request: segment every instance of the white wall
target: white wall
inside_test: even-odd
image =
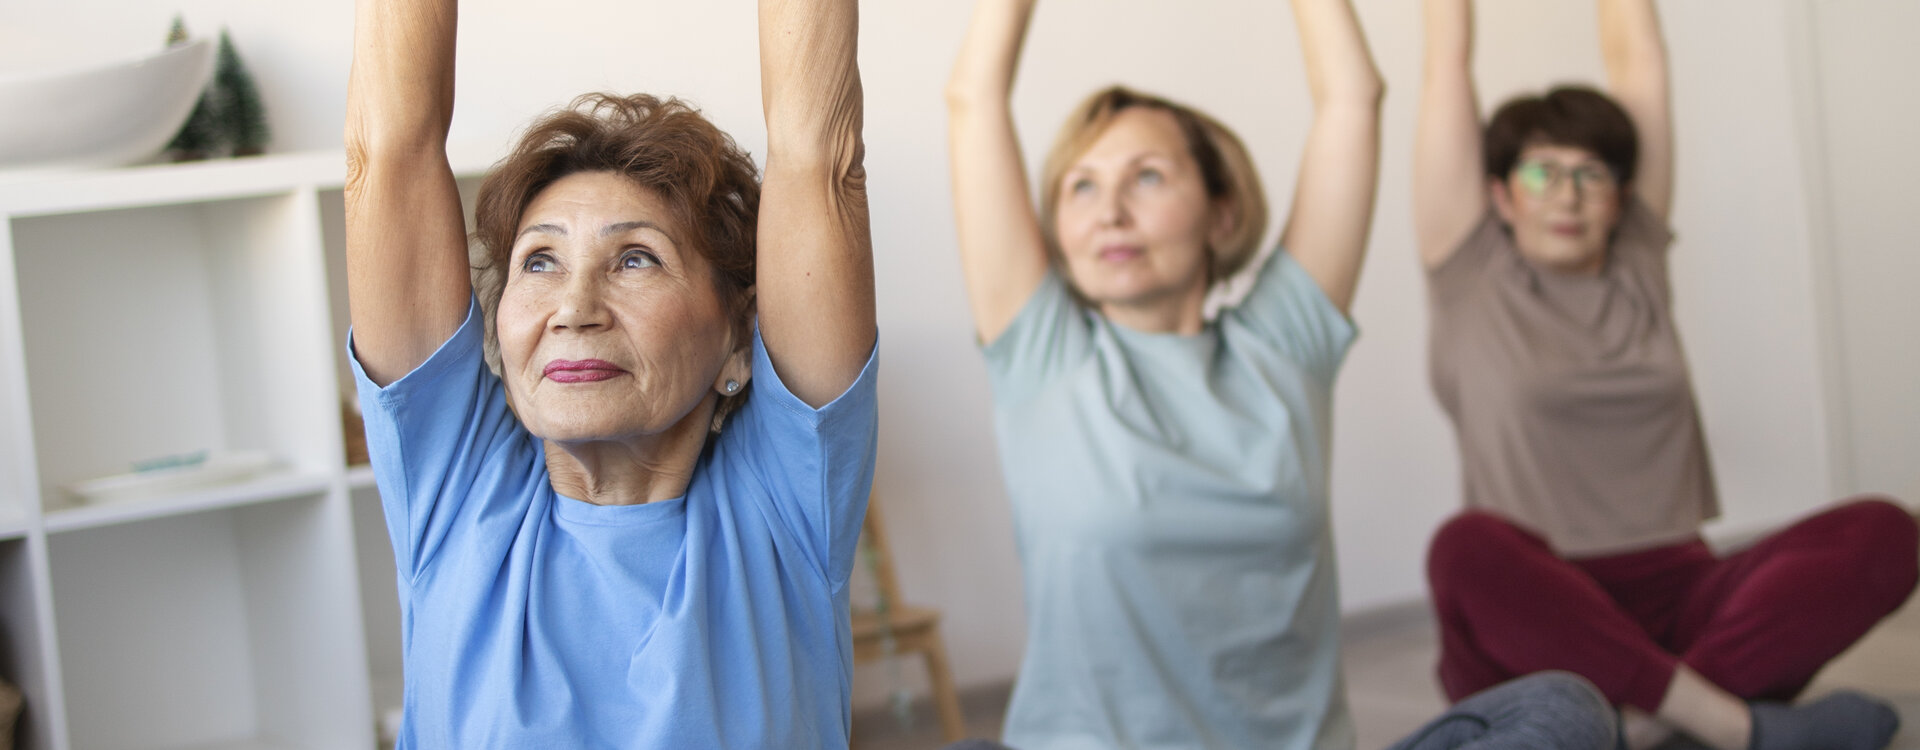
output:
[[[1680,149],[1675,276],[1680,326],[1688,347],[1731,528],[1773,523],[1823,502],[1831,484],[1810,242],[1809,207],[1820,203],[1804,192],[1789,49],[1797,0],[1700,0],[1662,5],[1673,51]],[[957,678],[970,685],[1012,676],[1023,639],[1018,568],[993,448],[985,380],[966,314],[952,235],[940,90],[970,10],[964,0],[869,0],[863,9],[863,60],[883,348],[883,445],[878,480],[908,598],[944,607]],[[1420,565],[1427,535],[1458,503],[1452,438],[1425,385],[1425,297],[1412,255],[1407,188],[1420,47],[1416,1],[1357,0],[1388,86],[1384,166],[1373,248],[1354,313],[1363,330],[1338,389],[1334,498],[1345,602],[1352,609],[1410,600],[1424,593]],[[1306,99],[1290,13],[1278,0],[1175,3],[1140,0],[1047,0],[1037,16],[1015,102],[1029,158],[1037,158],[1070,105],[1094,86],[1119,81],[1182,98],[1215,113],[1250,141],[1276,206],[1286,206],[1306,122]],[[762,152],[750,3],[560,0],[539,4],[478,0],[463,3],[456,139],[500,144],[533,114],[588,89],[644,90],[689,96],[754,152]],[[0,4],[0,71],[129,55],[158,44],[177,9],[199,33],[228,25],[265,94],[281,149],[337,148],[351,41],[351,3],[262,3],[245,0],[73,0]],[[1589,3],[1482,0],[1479,71],[1487,103],[1552,81],[1595,78],[1600,70]],[[1843,218],[1863,234],[1846,245],[1894,250],[1875,218],[1904,215],[1914,170],[1906,168],[1862,189],[1879,196]],[[1883,431],[1908,458],[1916,454],[1911,397]],[[1884,261],[1862,279],[1898,272],[1897,292],[1920,279],[1912,265]],[[1864,73],[1890,91],[1902,91],[1910,63]],[[1874,347],[1850,344],[1843,372],[1870,369]],[[1862,394],[1913,393],[1891,385]]]
[[[1813,197],[1815,270],[1825,271],[1827,284],[1815,288],[1828,295],[1822,331],[1831,347],[1832,376],[1829,381],[1836,417],[1839,456],[1838,489],[1849,492],[1890,492],[1910,501],[1920,497],[1920,335],[1920,296],[1914,285],[1920,278],[1920,215],[1913,208],[1920,189],[1913,176],[1920,173],[1920,144],[1911,125],[1920,115],[1920,103],[1905,94],[1898,76],[1920,70],[1920,54],[1906,32],[1920,27],[1920,4],[1855,0],[1816,3],[1806,0],[1807,35],[1810,39],[1806,99],[1817,107],[1806,122],[1810,177],[1828,189]]]

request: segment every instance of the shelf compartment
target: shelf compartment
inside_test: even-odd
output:
[[[345,510],[340,495],[326,492],[278,502],[232,507],[75,530],[47,537],[51,590],[71,748],[137,750],[186,747],[276,747],[310,749],[371,746],[373,739],[359,634]]]
[[[239,483],[145,498],[116,501],[94,505],[69,506],[49,511],[45,518],[45,526],[49,534],[94,528],[248,505],[295,499],[324,492],[333,480],[324,473],[290,473],[282,472]]]
[[[41,604],[35,593],[30,543],[23,539],[0,541],[0,677],[17,687],[24,696],[24,705],[17,725],[14,746],[26,750],[45,750],[54,746],[52,731],[53,720],[39,616]]]
[[[24,538],[29,532],[29,521],[21,509],[0,504],[0,543]]]
[[[29,417],[29,400],[24,381],[19,375],[26,368],[21,340],[17,286],[14,274],[12,221],[0,225],[0,373],[6,373],[0,380],[0,517],[10,530],[39,513],[39,491],[33,479],[33,438]]]
[[[266,450],[295,471],[337,470],[340,460],[340,427],[328,362],[326,297],[313,192],[299,191],[254,198],[13,219],[13,250],[40,501],[49,510],[70,504],[64,487],[86,479],[123,473],[136,461],[208,450]]]
[[[356,490],[369,489],[376,487],[376,478],[371,465],[355,465],[348,468],[346,472],[346,480],[348,488]]]
[[[402,706],[404,680],[401,620],[397,588],[397,571],[379,494],[371,486],[350,490],[362,618],[365,635],[368,671],[371,678],[370,706],[376,719]]]

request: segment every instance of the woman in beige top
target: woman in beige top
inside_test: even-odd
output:
[[[1678,731],[1714,748],[1881,748],[1899,725],[1887,705],[1854,692],[1795,707],[1788,704],[1820,668],[1906,599],[1916,579],[1916,525],[1902,508],[1884,499],[1857,499],[1792,526],[1739,553],[1717,558],[1700,539],[1699,525],[1718,514],[1717,498],[1685,360],[1673,322],[1666,261],[1674,161],[1666,56],[1652,0],[1598,0],[1600,28],[1611,95],[1573,86],[1507,102],[1482,128],[1471,74],[1471,0],[1426,0],[1427,49],[1414,172],[1416,232],[1430,288],[1433,388],[1455,427],[1462,457],[1466,511],[1439,530],[1430,553],[1429,574],[1442,631],[1441,681],[1454,700],[1502,680],[1542,669],[1566,669],[1588,678],[1627,713],[1630,742],[1647,747]]]

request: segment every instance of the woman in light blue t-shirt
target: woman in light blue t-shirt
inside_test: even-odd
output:
[[[769,149],[764,180],[733,141],[685,103],[646,96],[589,95],[536,122],[482,184],[475,214],[483,268],[471,282],[461,203],[444,151],[453,105],[455,0],[360,0],[348,107],[347,268],[353,329],[349,343],[398,572],[406,675],[400,748],[846,748],[851,674],[847,584],[872,474],[876,438],[873,280],[864,190],[854,0],[762,2],[758,28]]]
[[[1029,639],[1002,739],[1020,750],[1168,748],[1349,748],[1355,742],[1340,677],[1337,592],[1327,499],[1331,388],[1355,332],[1347,316],[1366,246],[1376,186],[1382,83],[1346,0],[1294,0],[1313,102],[1312,121],[1281,249],[1259,269],[1245,298],[1210,321],[1202,314],[1210,287],[1249,266],[1266,224],[1267,208],[1251,161],[1237,137],[1209,116],[1167,100],[1118,87],[1097,92],[1072,114],[1041,169],[1039,211],[1030,203],[1008,99],[1034,0],[980,0],[948,88],[954,191],[963,270],[993,389],[997,432],[1024,567]],[[1589,685],[1566,674],[1516,682],[1462,704],[1401,747],[1611,748],[1613,715]]]

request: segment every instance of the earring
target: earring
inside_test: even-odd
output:
[[[740,382],[733,380],[728,380],[724,387],[727,395],[732,395],[738,392],[741,386]]]

